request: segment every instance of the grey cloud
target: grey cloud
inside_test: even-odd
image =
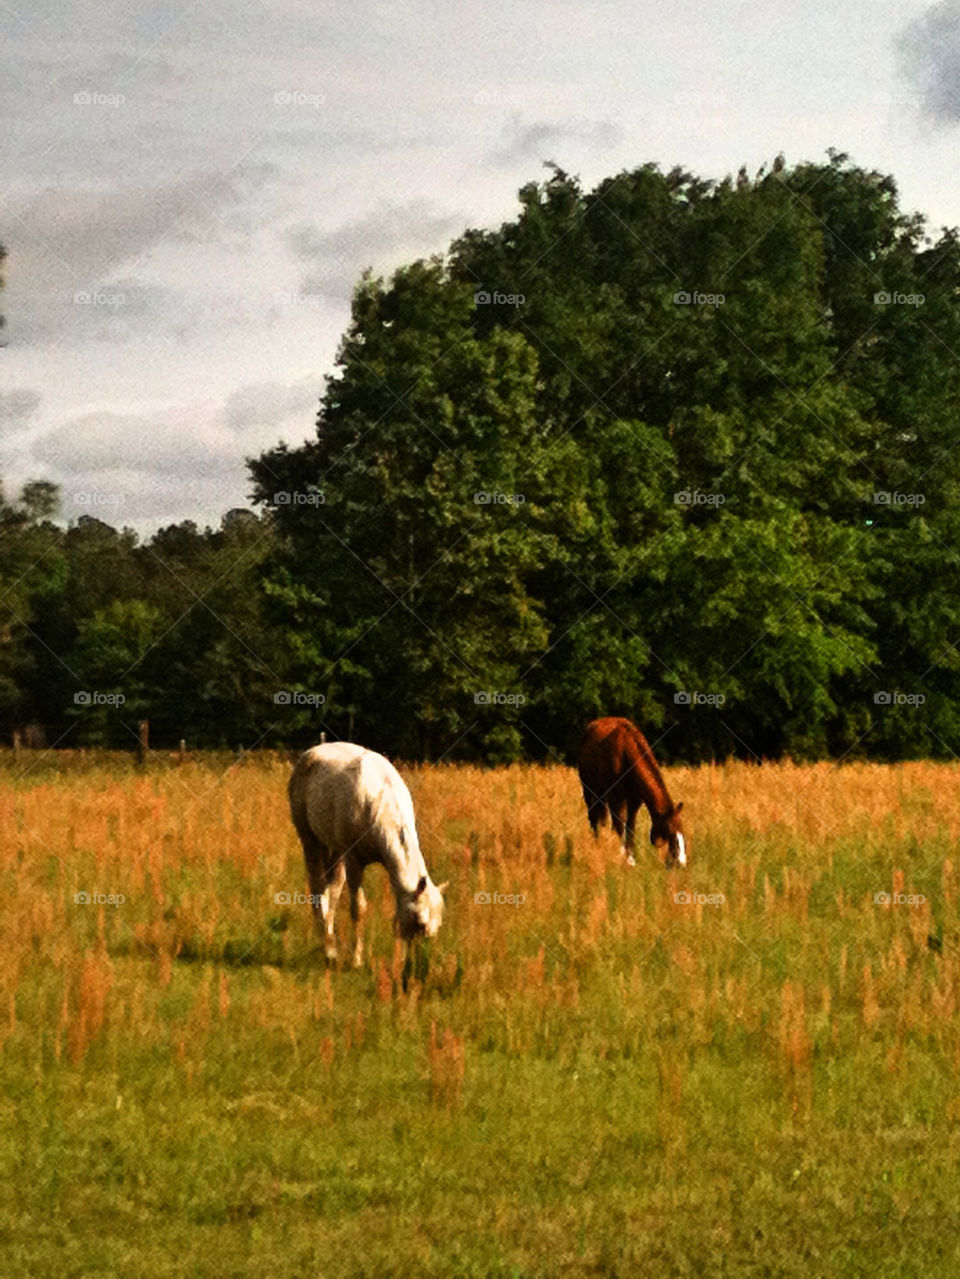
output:
[[[125,519],[215,518],[249,491],[242,458],[284,434],[310,436],[320,387],[296,382],[304,370],[330,371],[353,287],[367,264],[380,272],[445,246],[466,225],[495,225],[515,215],[515,186],[546,175],[539,162],[550,157],[592,182],[654,154],[718,173],[752,150],[809,154],[856,136],[913,184],[910,203],[937,203],[939,218],[955,221],[953,185],[936,160],[859,102],[876,82],[906,12],[924,14],[903,39],[903,54],[936,119],[954,121],[958,2],[826,7],[781,6],[783,21],[757,25],[751,6],[704,6],[685,0],[672,12],[599,0],[456,6],[442,0],[257,0],[239,7],[231,1],[31,0],[0,15],[0,110],[10,125],[0,134],[0,237],[7,247],[5,386],[22,386],[0,405],[7,473],[27,480],[32,439],[67,492],[80,477],[67,465],[96,464],[83,480],[126,485]],[[669,109],[679,90],[729,98],[722,122]],[[123,94],[123,106],[74,104],[75,93]],[[123,304],[73,302],[77,290],[123,293]],[[172,414],[153,409],[194,394],[209,400]],[[43,404],[30,413],[34,386],[43,390]],[[94,448],[100,422],[108,444]],[[640,151],[620,152],[628,136]]]
[[[291,426],[295,441],[311,436],[320,389],[315,378],[308,377],[292,383],[268,382],[239,385],[220,405],[196,404],[142,414],[101,411],[75,416],[33,442],[30,453],[44,475],[61,484],[64,514],[69,518],[92,513],[112,523],[168,521],[244,505],[249,485],[245,457],[275,444],[282,426]]]
[[[75,60],[56,59],[49,56],[37,56],[26,59],[8,56],[3,61],[8,90],[12,89],[46,99],[49,105],[71,106],[74,93],[88,91],[123,94],[124,105],[146,100],[158,106],[165,94],[172,100],[175,93],[193,82],[187,70],[169,59],[153,55],[140,56],[128,51],[118,51],[88,54]]]
[[[903,69],[918,91],[918,104],[925,114],[944,126],[960,121],[960,0],[941,0],[909,25],[900,40],[900,56]]]
[[[534,159],[547,159],[546,152],[553,148],[563,146],[586,147],[592,152],[613,148],[624,138],[623,130],[612,122],[604,120],[567,123],[543,123],[525,124],[515,120],[504,127],[502,145],[493,151],[488,158],[496,166],[503,168]]]
[[[363,269],[368,266],[381,269],[399,254],[414,256],[444,251],[450,237],[463,229],[465,222],[462,216],[437,212],[426,200],[415,200],[402,205],[383,206],[362,218],[328,231],[321,230],[313,223],[299,223],[287,231],[287,245],[301,261],[312,266],[303,283],[305,292],[317,291],[329,297],[349,297]]]
[[[47,190],[43,195],[7,204],[2,216],[5,245],[9,252],[5,304],[10,345],[55,341],[115,340],[123,342],[154,317],[171,322],[174,332],[190,329],[189,306],[177,291],[130,277],[118,280],[117,272],[133,267],[164,242],[186,241],[207,247],[219,242],[243,241],[249,230],[249,213],[239,211],[255,189],[270,176],[269,165],[249,174],[201,171],[169,183],[114,190]]]
[[[152,476],[147,484],[142,475],[118,469],[74,474],[61,488],[61,512],[68,521],[92,515],[115,527],[133,526],[145,536],[159,527],[189,519],[202,525],[206,519],[216,526],[227,509],[249,506],[245,496],[249,487],[243,464],[223,468],[216,476],[164,475]]]
[[[262,323],[279,309],[253,290],[232,293],[211,285],[198,295],[135,279],[120,278],[107,285],[78,291],[74,298],[76,312],[71,325],[72,335],[79,340],[116,343],[118,347],[133,342],[156,342],[163,338],[182,341],[201,332],[225,334],[239,328]]]
[[[170,336],[182,336],[198,322],[196,304],[177,291],[131,279],[119,279],[110,284],[76,291],[71,327],[73,337],[80,340],[122,344],[132,341],[153,339],[160,331]]]
[[[107,271],[138,258],[164,239],[206,240],[219,223],[218,212],[240,199],[238,174],[201,171],[165,184],[122,188],[109,191],[78,190],[67,193],[53,188],[8,210],[10,248],[19,243],[27,254],[41,259],[44,267],[65,268],[79,284],[97,282]]]
[[[35,414],[41,402],[41,394],[30,387],[15,387],[0,391],[0,426],[7,428],[26,424]]]
[[[311,425],[311,409],[315,415],[321,389],[317,379],[310,378],[291,385],[274,382],[247,385],[239,388],[227,397],[222,416],[225,424],[230,430],[239,431],[262,426],[277,427],[291,417],[302,415],[306,434]]]
[[[352,159],[358,152],[368,156],[438,147],[450,141],[440,132],[412,132],[402,126],[385,122],[382,128],[372,129],[356,128],[348,123],[338,123],[336,127],[329,126],[319,135],[315,123],[308,118],[299,118],[288,124],[281,122],[271,131],[271,143],[276,149],[298,154],[305,150],[316,154],[321,148],[324,155],[345,155]]]
[[[204,429],[190,408],[143,415],[94,412],[73,418],[34,443],[33,454],[61,475],[86,474],[120,469],[139,475],[175,476],[204,478],[217,475],[225,466],[236,462],[236,446],[226,433],[213,428]]]

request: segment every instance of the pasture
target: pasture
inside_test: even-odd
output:
[[[641,814],[637,867],[626,869],[611,831],[592,840],[574,770],[523,766],[488,771],[460,765],[401,769],[413,795],[424,854],[435,880],[448,880],[446,922],[405,975],[386,874],[370,869],[366,966],[328,972],[313,932],[306,887],[301,851],[286,811],[287,760],[274,755],[152,761],[142,773],[121,757],[7,757],[0,764],[0,871],[2,875],[0,1272],[6,1275],[222,1275],[957,1274],[960,1153],[960,977],[956,853],[960,824],[960,769],[950,765],[730,765],[665,771],[672,795],[684,802],[690,865],[668,873],[651,857]]]

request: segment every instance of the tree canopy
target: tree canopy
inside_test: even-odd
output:
[[[367,736],[401,753],[503,756],[567,750],[589,716],[627,713],[664,738],[664,754],[696,759],[717,754],[940,753],[956,740],[957,611],[952,581],[957,513],[958,237],[950,230],[931,241],[921,218],[900,212],[894,181],[832,152],[828,161],[717,184],[649,164],[585,190],[563,170],[520,191],[521,214],[495,231],[468,231],[441,257],[360,282],[335,374],[321,401],[316,440],[303,449],[276,448],[252,463],[257,499],[273,511],[278,538],[265,574],[278,614],[298,636],[301,675],[325,692],[331,716],[353,714]],[[276,493],[322,494],[323,501],[277,500]]]
[[[827,160],[716,182],[650,164],[606,179],[589,192],[560,168],[521,189],[519,215],[496,230],[467,230],[444,255],[406,265],[387,280],[364,275],[309,444],[274,447],[249,463],[260,514],[229,512],[216,532],[181,523],[144,542],[89,517],[65,532],[55,524],[56,492],[37,482],[0,510],[0,591],[6,612],[0,661],[0,721],[45,724],[50,737],[124,744],[138,715],[150,717],[155,742],[308,742],[323,729],[405,757],[501,760],[567,755],[589,717],[623,713],[643,724],[665,759],[869,754],[883,758],[960,752],[960,611],[957,598],[958,392],[960,241],[954,229],[931,235],[921,217],[900,210],[895,181],[831,152]],[[74,690],[88,687],[123,696],[123,705],[74,703]]]

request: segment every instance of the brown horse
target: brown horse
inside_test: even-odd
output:
[[[635,864],[633,854],[636,815],[641,805],[647,805],[651,818],[650,842],[659,850],[667,848],[667,865],[686,865],[687,858],[681,818],[682,803],[674,805],[649,745],[640,730],[626,718],[609,717],[594,720],[587,726],[578,759],[578,769],[590,824],[595,836],[608,811],[628,863]]]

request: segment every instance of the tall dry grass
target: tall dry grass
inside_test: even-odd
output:
[[[766,1045],[770,1086],[794,1118],[815,1112],[823,1090],[821,1065],[882,1040],[888,1071],[902,1070],[909,1042],[935,1042],[951,1062],[960,1062],[960,968],[953,855],[960,832],[960,770],[946,765],[726,765],[669,771],[670,790],[687,805],[690,869],[668,874],[644,842],[634,869],[624,867],[613,835],[592,840],[573,771],[527,765],[490,771],[464,766],[405,768],[433,877],[450,880],[442,935],[408,964],[390,929],[393,905],[386,876],[373,867],[366,882],[371,904],[366,968],[359,976],[326,970],[316,949],[308,906],[276,899],[306,890],[300,851],[286,814],[287,761],[264,756],[226,769],[220,761],[153,766],[142,774],[90,769],[21,778],[10,759],[0,767],[0,914],[7,951],[0,973],[0,1050],[43,1072],[100,1068],[104,1061],[147,1051],[165,1054],[194,1080],[213,1045],[257,1031],[295,1059],[335,1070],[398,1035],[416,1045],[432,1102],[448,1106],[469,1091],[473,1049],[492,1045],[512,1055],[577,1054],[586,1045],[599,1060],[653,1052],[662,1097],[661,1134],[680,1122],[696,1057],[722,1042]]]

